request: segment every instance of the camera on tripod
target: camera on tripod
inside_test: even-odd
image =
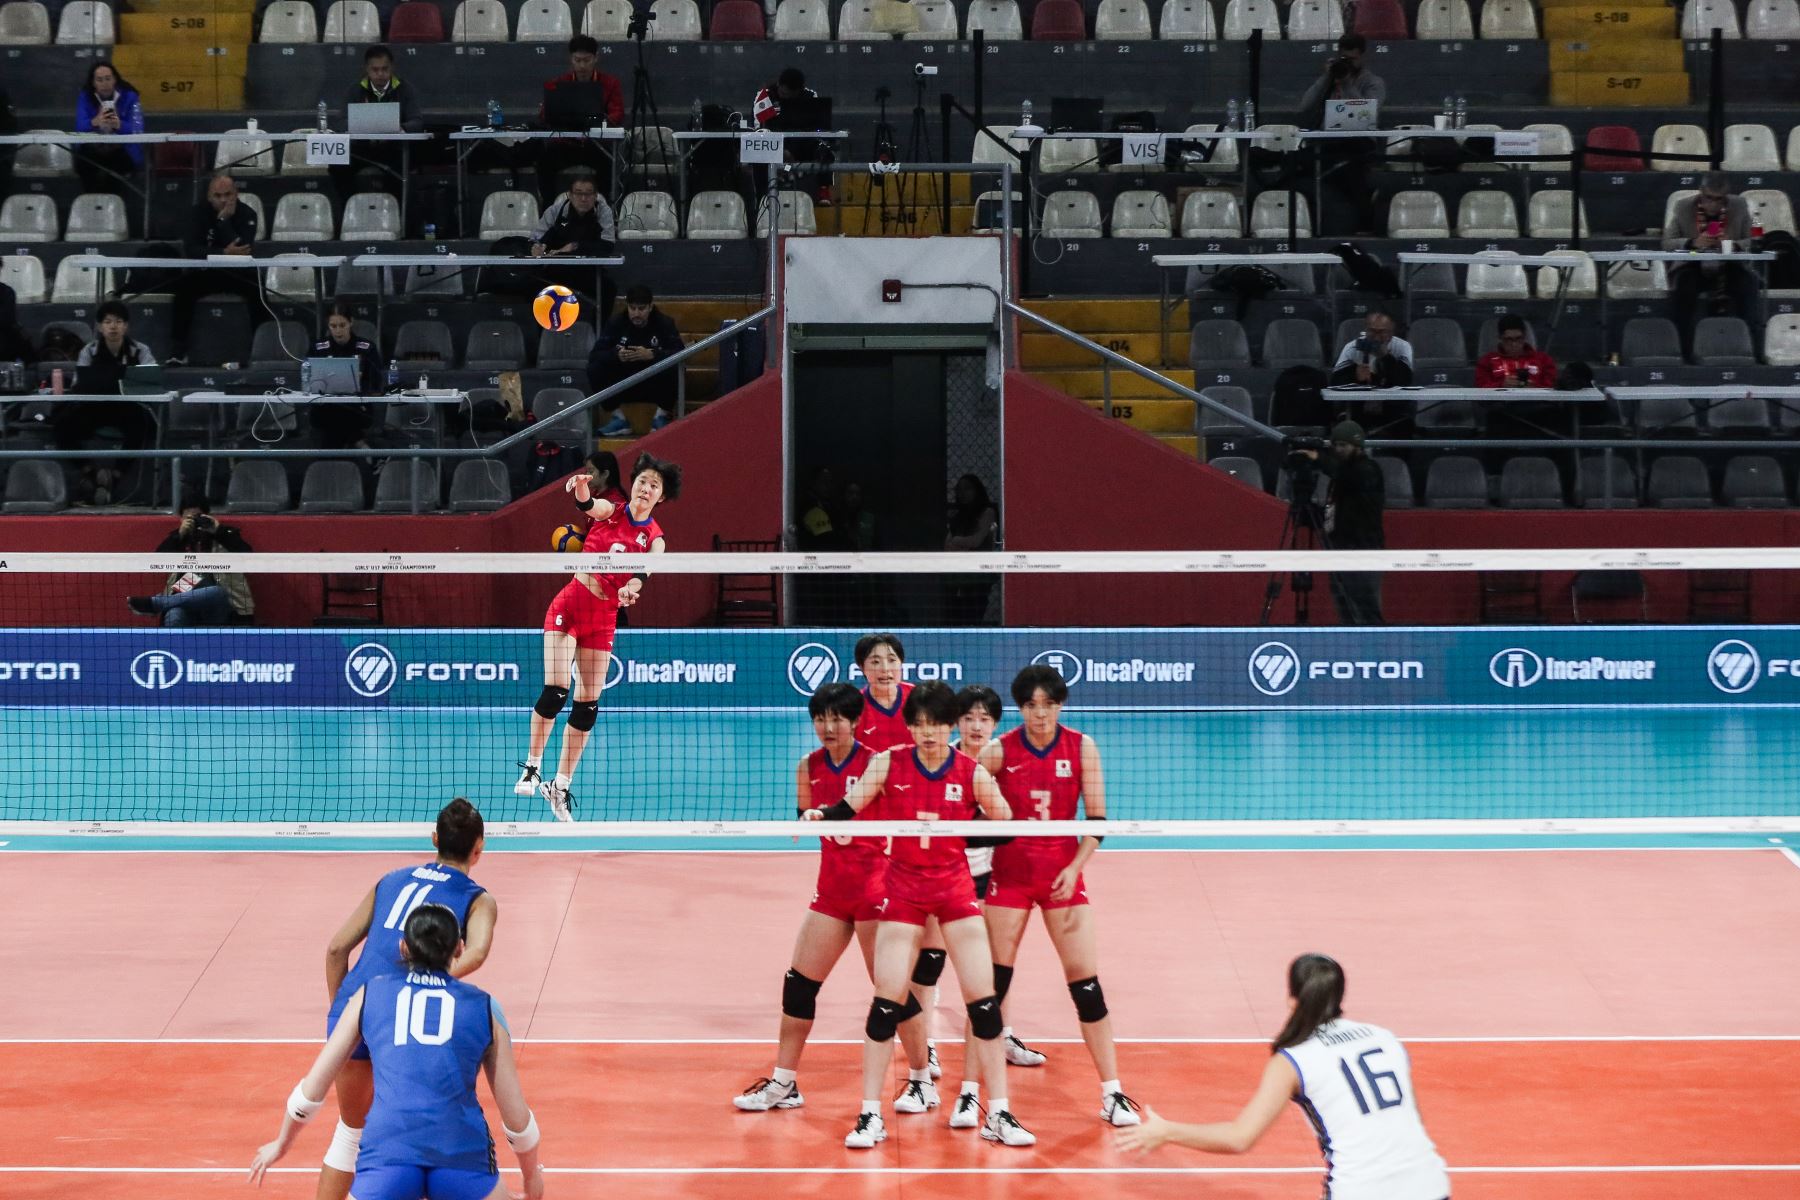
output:
[[[627,36],[641,43],[646,38],[648,31],[648,23],[657,19],[652,0],[632,0],[632,10],[627,29]]]
[[[1314,436],[1288,436],[1283,439],[1282,469],[1288,474],[1290,506],[1298,516],[1309,518],[1314,505],[1321,470],[1313,454],[1329,452],[1330,444],[1326,439]],[[1311,525],[1309,519],[1301,523]]]
[[[939,74],[939,67],[934,65],[929,65],[922,62],[914,64],[913,71],[916,77],[935,76]]]

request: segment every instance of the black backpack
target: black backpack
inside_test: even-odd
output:
[[[1280,291],[1283,282],[1280,276],[1262,266],[1253,264],[1240,264],[1217,272],[1211,279],[1210,285],[1214,290],[1235,296],[1237,301],[1236,320],[1242,321],[1251,303]]]
[[[1777,258],[1769,263],[1767,286],[1772,289],[1800,289],[1800,242],[1793,233],[1781,230],[1764,233],[1759,249],[1775,253]]]
[[[1350,274],[1355,290],[1374,293],[1385,298],[1400,298],[1403,293],[1398,279],[1393,271],[1372,255],[1349,243],[1341,243],[1333,248],[1333,252],[1341,259],[1346,270]]]
[[[1322,432],[1331,419],[1322,393],[1329,380],[1323,369],[1307,366],[1294,366],[1284,370],[1277,376],[1272,390],[1270,424],[1284,428],[1293,427],[1316,428]]]

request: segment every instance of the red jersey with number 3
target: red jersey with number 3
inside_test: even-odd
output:
[[[657,540],[663,538],[663,532],[653,515],[640,524],[632,518],[629,508],[621,501],[607,517],[591,521],[583,541],[583,553],[646,554]],[[616,597],[620,588],[632,578],[632,573],[596,574],[592,577],[600,581],[609,597]]]
[[[890,754],[887,776],[880,797],[862,811],[879,820],[931,820],[962,821],[975,819],[978,810],[972,784],[978,767],[974,759],[954,749],[935,773],[926,771],[915,748],[897,750]],[[921,837],[893,837],[889,842],[890,880],[903,873],[916,890],[919,885],[939,881],[968,884],[970,879],[963,838],[929,835]]]
[[[1080,813],[1083,734],[1060,724],[1049,746],[1041,751],[1030,743],[1022,726],[1009,732],[998,739],[1003,752],[1002,765],[996,779],[1015,819],[1064,821],[1077,819]],[[996,849],[994,864],[997,872],[1010,865],[1051,860],[1061,865],[1072,859],[1079,845],[1079,838],[1021,837]]]
[[[892,710],[882,708],[867,688],[863,689],[864,710],[857,723],[856,739],[877,753],[898,747],[910,748],[915,743],[903,715],[904,704],[914,685],[900,683]]]
[[[840,802],[866,771],[873,754],[866,746],[856,742],[842,763],[833,764],[825,748],[812,751],[806,762],[812,804],[815,809],[828,809]],[[820,881],[843,875],[865,876],[874,871],[884,869],[884,841],[878,837],[853,837],[846,833],[835,833],[821,838]],[[857,817],[866,819],[874,805],[869,805]]]

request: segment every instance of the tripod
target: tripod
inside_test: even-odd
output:
[[[896,189],[894,207],[890,210],[887,203],[887,194],[884,188],[881,217],[884,228],[893,225],[902,233],[916,233],[920,206],[937,207],[936,176],[926,176],[918,172],[910,172],[901,178]],[[929,126],[925,101],[926,81],[919,77],[915,82],[915,103],[904,153],[900,161],[914,163],[931,161]],[[924,178],[928,190],[921,201],[918,182]]]
[[[1277,545],[1278,550],[1332,549],[1323,509],[1315,498],[1319,473],[1316,465],[1309,463],[1303,467],[1287,466],[1291,491],[1288,510]],[[1294,625],[1310,624],[1310,603],[1314,588],[1314,576],[1311,571],[1289,572],[1288,583],[1294,598]],[[1282,573],[1270,573],[1259,623],[1267,626],[1282,589]]]
[[[657,163],[655,174],[662,175],[673,173],[668,148],[662,139],[660,117],[645,56],[645,43],[649,20],[656,19],[649,0],[633,0],[633,11],[627,33],[636,42],[636,55],[633,76],[633,94],[626,136],[626,172],[633,185],[651,182],[650,141],[654,138]]]

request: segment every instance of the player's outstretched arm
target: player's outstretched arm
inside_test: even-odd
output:
[[[481,966],[491,951],[493,935],[497,924],[497,902],[491,893],[483,892],[472,902],[467,916],[463,951],[456,957],[450,968],[451,977],[461,978],[471,974]]]
[[[610,501],[594,498],[591,493],[592,478],[587,471],[582,470],[571,476],[564,484],[566,492],[572,494],[574,501],[587,515],[595,520],[605,520],[615,511],[615,507]]]
[[[259,1148],[250,1167],[249,1182],[259,1186],[265,1172],[288,1151],[299,1131],[321,1108],[332,1084],[360,1041],[360,1018],[364,995],[360,988],[347,1003],[332,1034],[318,1054],[313,1065],[288,1097],[281,1128],[276,1139]]]
[[[1292,1064],[1285,1055],[1277,1054],[1271,1058],[1256,1092],[1235,1119],[1228,1123],[1184,1124],[1166,1121],[1148,1107],[1144,1108],[1142,1125],[1121,1130],[1115,1137],[1115,1147],[1126,1152],[1146,1152],[1168,1144],[1214,1153],[1239,1154],[1248,1152],[1269,1129],[1298,1089],[1299,1078]]]
[[[540,1138],[536,1120],[524,1097],[509,1032],[503,1020],[497,1014],[492,1017],[492,1040],[483,1065],[502,1120],[503,1129],[519,1163],[528,1200],[539,1200],[544,1194],[543,1173],[538,1151]]]
[[[987,743],[980,752],[977,761],[989,774],[997,779],[1000,775],[1004,762],[1004,750],[997,737]]]
[[[325,959],[326,989],[328,1000],[334,998],[349,970],[351,952],[366,938],[372,924],[375,892],[372,886],[328,943]]]
[[[848,790],[843,800],[827,809],[808,809],[802,812],[802,819],[813,820],[838,820],[847,819],[867,806],[882,791],[890,763],[889,754],[885,751],[873,756],[866,770],[853,787]]]
[[[635,603],[640,598],[648,573],[635,575],[619,588],[618,599],[620,606],[627,607]],[[659,537],[652,542],[648,552],[652,554],[660,554],[666,551],[666,540]]]
[[[978,764],[972,777],[975,801],[988,819],[1006,821],[1012,818],[1010,807],[990,772],[983,766]]]

